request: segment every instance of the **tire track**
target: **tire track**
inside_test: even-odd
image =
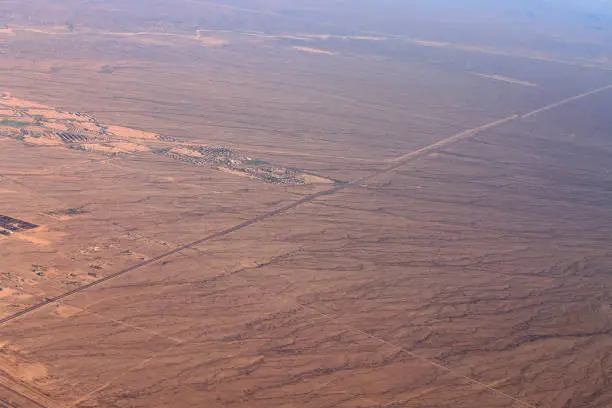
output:
[[[476,134],[520,118],[520,115],[514,114],[502,119],[501,119],[464,131],[433,144],[403,155],[391,160],[391,162],[397,163],[401,163],[412,158],[430,153],[442,147],[460,140],[466,138],[470,137]]]
[[[50,304],[56,303],[69,297],[139,269],[157,262],[173,255],[215,239],[225,236],[306,204],[325,196],[333,195],[349,187],[357,186],[378,176],[388,173],[438,149],[471,137],[482,132],[502,125],[506,123],[524,118],[528,118],[566,104],[612,88],[612,84],[571,97],[522,115],[516,114],[461,132],[430,145],[400,156],[393,160],[392,164],[370,174],[347,183],[335,185],[334,187],[308,195],[296,201],[235,225],[211,234],[198,240],[183,245],[144,261],[138,263],[114,273],[54,297],[47,298],[42,302],[33,305],[0,319],[1,326],[44,307]]]
[[[595,94],[600,93],[612,88],[612,84],[606,86],[574,96],[546,106],[542,108],[533,111],[522,115],[521,118],[528,118],[547,111],[566,104],[575,101],[582,99]]]
[[[40,408],[50,408],[42,404],[36,400],[0,382],[0,387],[19,397],[20,399],[25,400],[33,404],[33,406]],[[0,398],[0,408],[14,408],[12,407],[18,408],[23,406],[20,404],[13,404],[5,400]]]

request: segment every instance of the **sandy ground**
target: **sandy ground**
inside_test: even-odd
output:
[[[298,46],[294,46],[293,48],[298,51],[317,54],[332,55],[336,55],[337,53],[320,49],[309,47]]]
[[[47,138],[46,138],[25,137],[24,141],[26,144],[40,146],[61,146],[62,144],[60,141]]]
[[[139,140],[137,139],[148,140],[156,140],[156,134],[154,133],[122,127],[123,126],[110,125],[108,127],[108,131],[114,134],[120,138],[132,139]]]
[[[2,92],[3,96],[0,101],[3,105],[11,107],[22,107],[32,109],[51,109],[47,106],[33,102],[22,100],[11,96],[10,93]]]
[[[202,157],[201,153],[195,150],[185,148],[177,147],[171,149],[171,151],[175,153],[189,156],[198,157]]]
[[[46,8],[48,26],[17,32],[0,62],[0,86],[19,98],[91,113],[121,139],[107,144],[124,152],[158,142],[157,133],[196,146],[233,145],[261,160],[343,181],[333,184],[273,185],[150,153],[108,155],[26,144],[12,136],[1,140],[0,169],[3,214],[41,226],[1,238],[0,305],[0,404],[11,406],[80,407],[328,407],[516,408],[521,407],[606,408],[610,407],[610,266],[612,145],[609,140],[610,74],[606,71],[496,54],[501,48],[464,46],[441,39],[431,42],[339,30],[306,24],[308,12],[289,20],[282,10],[259,15],[238,0],[233,7],[189,2],[202,25],[239,21],[227,34],[206,32],[207,36],[232,39],[232,46],[210,49],[199,44],[194,33],[174,26],[144,27],[152,8],[141,9],[131,25],[92,28],[89,13],[81,13],[73,34],[52,26],[65,24],[67,8]],[[173,47],[136,42],[158,28]],[[518,87],[472,74],[477,71],[539,85]],[[292,49],[296,43],[338,54],[333,59]],[[127,18],[130,2],[109,2]],[[131,68],[100,72],[102,66]],[[90,4],[74,2],[75,11]],[[221,10],[224,19],[211,20]]]
[[[199,36],[198,39],[202,44],[208,47],[221,47],[226,46],[231,44],[231,41],[224,39],[214,37],[204,36]]]

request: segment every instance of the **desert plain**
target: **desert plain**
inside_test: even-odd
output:
[[[526,23],[522,32],[510,31],[515,18],[466,7],[466,13],[431,14],[425,5],[414,14],[394,13],[397,1],[365,2],[358,11],[341,2],[251,1],[37,1],[0,3],[0,216],[0,408],[58,407],[439,408],[606,408],[612,406],[612,116],[612,63],[608,29],[564,22],[563,31],[552,21]]]

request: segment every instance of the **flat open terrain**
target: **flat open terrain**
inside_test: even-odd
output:
[[[58,407],[423,408],[606,408],[612,406],[612,227],[612,70],[607,29],[571,23],[556,15],[537,26],[550,36],[535,35],[529,17],[522,33],[511,32],[515,9],[492,15],[469,7],[440,17],[421,4],[418,17],[387,11],[399,6],[391,0],[367,2],[353,9],[340,2],[251,1],[161,1],[147,7],[142,1],[33,1],[0,3],[0,225],[0,408]]]

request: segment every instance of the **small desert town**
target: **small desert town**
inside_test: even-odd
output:
[[[285,168],[252,158],[241,152],[228,147],[210,146],[181,143],[174,138],[118,126],[107,125],[99,123],[92,114],[73,112],[66,112],[33,102],[23,101],[12,97],[7,91],[0,95],[0,137],[11,138],[30,146],[62,147],[111,156],[127,156],[145,152],[163,156],[196,165],[206,165],[230,173],[250,177],[269,183],[290,185],[312,183],[334,183],[332,180],[295,169]]]

